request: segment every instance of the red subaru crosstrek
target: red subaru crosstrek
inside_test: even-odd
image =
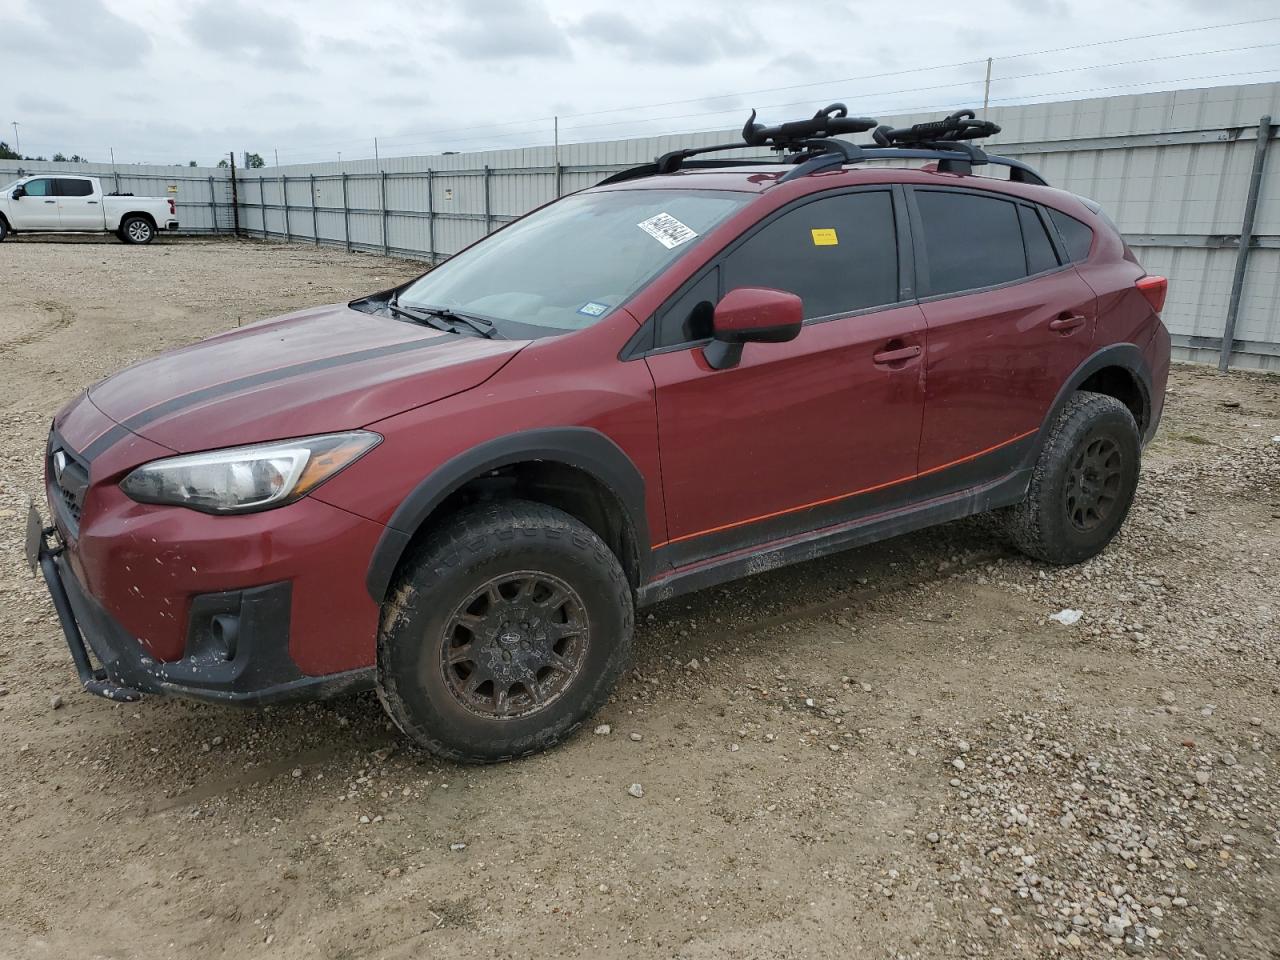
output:
[[[519,756],[560,741],[603,703],[626,665],[636,607],[720,582],[983,511],[998,509],[1015,544],[1046,563],[1075,563],[1102,551],[1124,521],[1138,481],[1140,453],[1161,417],[1170,343],[1160,317],[1166,281],[1146,274],[1107,217],[1092,202],[1048,186],[1019,162],[987,155],[971,141],[997,129],[965,113],[908,130],[879,129],[861,146],[832,136],[873,127],[835,106],[806,121],[769,128],[748,121],[743,144],[776,148],[778,162],[689,158],[708,149],[680,151],[532,212],[401,288],[260,322],[147,360],[95,385],[55,416],[45,463],[51,526],[31,509],[27,557],[43,571],[85,689],[119,700],[156,692],[238,704],[327,696],[375,685],[389,714],[411,739],[445,756],[482,762]],[[933,161],[925,170],[865,165],[887,157]],[[1009,171],[1007,179],[973,175],[982,165]]]

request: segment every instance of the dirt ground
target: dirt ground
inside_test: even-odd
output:
[[[634,670],[591,728],[558,750],[524,761],[486,768],[457,768],[416,752],[390,730],[374,696],[253,712],[156,699],[120,706],[81,693],[46,593],[21,560],[24,505],[36,493],[49,418],[66,399],[125,363],[253,319],[386,287],[420,270],[414,264],[309,247],[189,240],[132,248],[112,242],[21,241],[0,245],[0,916],[0,958],[495,957],[880,958],[1119,956],[1243,958],[1280,956],[1280,587],[1280,379],[1175,368],[1164,425],[1147,455],[1138,501],[1121,538],[1101,557],[1074,569],[1045,569],[1010,552],[980,520],[961,523],[693,595],[641,613]],[[1064,607],[1084,611],[1073,627],[1048,619]]]

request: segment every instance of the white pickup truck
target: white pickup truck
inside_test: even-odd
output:
[[[179,226],[174,199],[104,194],[98,177],[63,174],[36,174],[21,178],[0,189],[0,242],[10,233],[93,232],[114,232],[124,243],[139,244],[150,243],[158,230],[176,230]]]

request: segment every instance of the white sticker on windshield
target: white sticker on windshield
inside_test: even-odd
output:
[[[664,211],[636,225],[664,245],[668,249],[672,249],[699,236],[694,230]]]

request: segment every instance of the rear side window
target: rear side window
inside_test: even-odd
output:
[[[38,179],[27,182],[24,186],[26,195],[35,197],[37,196],[41,197],[54,195],[52,188],[52,181],[48,179]]]
[[[739,287],[768,287],[788,291],[802,297],[806,319],[836,315],[897,302],[899,285],[895,226],[891,193],[881,190],[826,196],[793,209],[767,224],[726,257],[721,268],[723,293]]]
[[[1022,278],[1027,275],[1027,264],[1017,205],[1013,202],[965,193],[917,190],[914,196],[921,215],[929,275],[929,295],[940,295],[990,286]]]
[[[1069,258],[1073,263],[1087,259],[1093,241],[1093,231],[1089,226],[1073,217],[1059,211],[1050,209],[1050,216],[1064,242]]]
[[[58,178],[56,182],[58,195],[68,197],[90,196],[93,192],[91,182],[87,180]]]
[[[1056,268],[1059,264],[1058,258],[1052,243],[1039,214],[1032,207],[1018,206],[1026,252],[1028,274],[1035,274]]]

